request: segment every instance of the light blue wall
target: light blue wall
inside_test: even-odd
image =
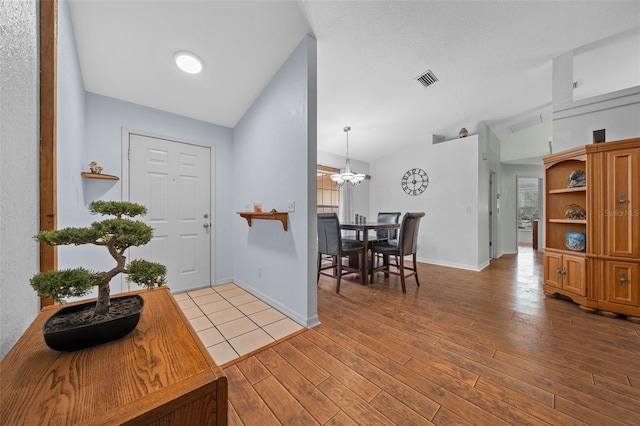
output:
[[[302,42],[245,116],[235,130],[91,93],[84,93],[67,1],[63,1],[61,6],[61,96],[59,100],[62,124],[59,134],[58,151],[58,197],[60,226],[84,226],[97,219],[88,213],[86,206],[96,199],[119,200],[125,198],[121,181],[82,179],[80,173],[88,170],[89,161],[96,161],[104,168],[103,173],[122,176],[122,139],[123,129],[207,145],[215,147],[215,235],[214,284],[235,280],[303,324],[311,326],[317,323],[315,283],[315,223],[309,224],[309,217],[315,218],[315,185],[316,143],[315,40],[309,37]],[[234,212],[245,209],[247,203],[262,202],[265,209],[286,210],[288,200],[296,201],[296,212],[291,214],[288,234],[275,227],[277,237],[291,238],[291,242],[283,243],[282,249],[259,256],[265,283],[274,271],[281,271],[295,263],[298,273],[288,275],[291,279],[263,287],[249,279],[255,277],[255,266],[248,268],[246,254],[230,242],[237,241],[237,231],[244,237],[249,229]],[[59,248],[59,268],[81,266],[101,270],[111,267],[114,260],[100,247],[85,246]],[[111,282],[113,294],[122,290],[122,276]],[[250,246],[249,251],[265,245],[259,236]],[[253,175],[245,185],[239,178]],[[266,242],[279,241],[271,236],[266,236]],[[265,172],[253,166],[253,162],[258,162]],[[249,269],[254,276],[244,276]],[[291,251],[283,258],[280,252]],[[284,169],[281,164],[293,164]]]
[[[245,211],[259,201],[264,211],[286,211],[289,200],[295,201],[296,211],[289,214],[288,231],[284,231],[279,221],[255,220],[250,228],[244,219],[237,215],[231,219],[233,234],[234,281],[257,296],[284,312],[302,325],[312,326],[317,324],[315,265],[316,247],[315,180],[316,155],[315,72],[316,40],[307,36],[292,53],[235,128],[233,134],[233,211]],[[258,277],[258,267],[262,271]]]
[[[85,91],[75,41],[68,0],[61,0],[58,4],[58,12],[59,28],[58,32],[57,113],[57,137],[58,145],[57,149],[58,163],[62,166],[58,167],[58,184],[57,191],[60,195],[58,202],[58,227],[70,226],[77,221],[78,213],[83,210],[81,181],[78,177],[82,171],[88,171],[88,166],[84,164],[85,137],[84,133],[85,113]]]
[[[38,149],[39,145],[38,60],[38,13],[37,2],[11,1],[0,3],[2,30],[0,48],[0,360],[4,357],[39,312],[39,299],[29,284],[29,280],[39,269],[38,246],[32,238],[37,233],[39,220],[38,203]]]
[[[232,238],[229,224],[232,219],[232,192],[229,185],[232,176],[231,159],[231,129],[91,93],[86,93],[85,130],[85,139],[83,165],[95,159],[104,169],[103,173],[122,176],[122,158],[121,149],[123,128],[175,139],[194,142],[215,147],[215,176],[216,186],[213,190],[215,199],[215,220],[216,250],[214,282],[227,282],[231,279],[233,259],[231,253],[224,249]],[[120,181],[110,181],[81,179],[79,171],[71,176],[72,180],[81,182],[82,188],[84,218],[74,226],[86,225],[96,218],[86,212],[86,205],[97,199],[121,200],[123,192]],[[93,264],[99,265],[102,270],[106,262],[114,262],[100,247],[83,247],[82,254],[76,251],[59,259],[60,265],[72,263],[77,266],[79,261],[86,261],[89,268]],[[119,289],[120,284],[115,279],[112,285],[114,291]],[[63,159],[59,158],[60,167],[64,167]],[[85,171],[89,166],[83,166]],[[69,251],[75,248],[70,246]]]
[[[68,0],[59,1],[58,81],[58,227],[75,226],[86,226],[97,218],[88,213],[87,205],[96,199],[122,200],[122,189],[120,181],[81,179],[80,173],[88,170],[88,162],[97,161],[104,169],[103,173],[122,176],[122,128],[214,146],[216,162],[215,167],[215,225],[216,247],[224,247],[231,239],[231,230],[228,224],[232,218],[231,203],[232,193],[228,183],[231,175],[231,129],[91,93],[85,92],[75,42]],[[98,270],[104,270],[113,266],[113,260],[103,248],[94,246],[68,247],[58,247],[58,268],[68,268],[82,266]],[[215,250],[215,270],[214,283],[231,282],[233,258],[229,250]],[[111,281],[112,293],[120,292],[122,288],[122,275]],[[94,292],[85,297],[93,297]]]
[[[57,222],[58,228],[73,226],[84,226],[94,220],[87,214],[84,202],[82,181],[80,177],[80,172],[89,170],[85,160],[85,92],[78,58],[68,0],[61,0],[58,4],[57,100],[57,195],[58,199],[57,208]],[[74,261],[79,252],[78,248],[61,246],[57,248],[59,258],[58,267],[62,269],[81,266]]]

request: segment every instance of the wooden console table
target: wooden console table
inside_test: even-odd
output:
[[[0,364],[0,424],[5,425],[122,425],[175,424],[226,425],[228,400],[226,376],[213,360],[184,315],[167,287],[138,291],[146,300],[137,328],[123,339],[74,352],[56,352],[45,345],[41,329],[44,321],[57,310],[57,306],[45,307]]]

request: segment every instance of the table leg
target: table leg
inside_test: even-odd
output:
[[[367,277],[368,277],[369,257],[368,252],[369,254],[368,247],[368,231],[366,228],[363,233],[363,242],[364,250],[362,270],[363,277],[362,278],[362,284],[365,285],[369,281]]]

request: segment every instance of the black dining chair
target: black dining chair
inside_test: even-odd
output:
[[[382,243],[388,242],[391,244],[397,244],[397,229],[382,229],[376,231],[375,236],[369,236],[369,246]],[[379,212],[377,215],[377,223],[392,223],[397,224],[401,215],[401,212]],[[388,261],[388,256],[379,254],[379,255],[386,264]]]
[[[377,230],[375,239],[369,241],[379,242],[388,241],[391,243],[397,243],[397,229],[386,230]],[[377,215],[377,219],[378,223],[392,223],[397,224],[401,215],[401,212],[379,212]]]
[[[403,293],[406,293],[405,278],[415,276],[416,282],[419,287],[419,279],[418,281],[416,256],[417,250],[417,243],[420,220],[425,216],[424,211],[419,213],[406,213],[402,220],[399,232],[397,244],[387,242],[371,245],[373,264],[371,268],[370,278],[370,282],[373,283],[375,273],[381,271],[386,273],[400,276]],[[389,259],[380,266],[375,264],[376,260],[378,254],[395,258],[395,263],[391,263]],[[404,257],[412,255],[412,267],[404,266]],[[397,271],[390,268],[391,266],[395,267]],[[410,271],[405,275],[406,270]]]
[[[354,273],[359,273],[361,278],[361,284],[366,284],[366,277],[364,273],[365,257],[365,249],[363,243],[353,240],[343,242],[342,239],[340,225],[338,217],[336,213],[318,213],[317,227],[318,237],[318,281],[321,274],[337,279],[336,293],[339,293],[342,276]],[[347,264],[343,265],[342,259],[354,255],[359,256],[358,267],[352,267]],[[331,263],[323,265],[323,256],[327,257],[331,259]],[[328,269],[332,269],[333,273],[324,272]]]

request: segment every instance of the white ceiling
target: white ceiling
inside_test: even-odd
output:
[[[462,126],[474,132],[478,123],[484,121],[499,135],[551,105],[552,59],[565,52],[640,26],[640,1],[337,1],[303,0],[292,1],[70,0],[75,35],[86,90],[92,92],[233,128],[306,33],[312,34],[318,40],[318,150],[345,155],[344,125],[350,125],[350,157],[370,162],[407,143],[432,143],[432,134],[454,137]],[[193,51],[204,60],[204,73],[195,76],[182,73],[172,63],[173,54],[179,50]],[[430,68],[440,81],[424,89],[414,79]]]

